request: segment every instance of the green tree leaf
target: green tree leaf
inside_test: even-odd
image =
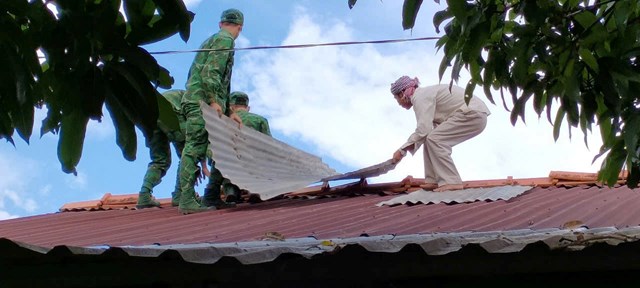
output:
[[[560,129],[566,112],[561,108],[559,108],[557,112],[556,117],[554,122],[553,131],[553,135],[554,141],[557,141],[559,139]]]
[[[66,173],[72,173],[77,176],[76,167],[81,157],[82,153],[87,124],[89,119],[79,108],[67,115],[63,115],[61,126],[58,147],[58,157],[62,166],[62,170]]]
[[[439,28],[442,23],[448,19],[449,19],[454,15],[448,10],[442,10],[444,11],[439,11],[434,14],[433,23],[437,33],[440,33],[440,29]]]
[[[122,63],[112,63],[108,68],[109,73],[113,76],[113,81],[111,84],[111,88],[115,97],[126,112],[127,116],[141,129],[145,137],[150,137],[153,130],[156,128],[158,116],[158,109],[157,92],[145,79],[143,73],[138,70],[133,66]]]
[[[156,60],[145,50],[137,46],[159,41],[177,33],[186,41],[190,33],[190,25],[194,14],[188,11],[182,0],[73,1],[69,0],[45,1],[27,1],[9,0],[0,2],[0,68],[0,138],[13,143],[13,136],[16,131],[27,144],[32,133],[35,108],[47,107],[47,117],[42,121],[41,135],[50,132],[59,133],[58,156],[65,172],[74,173],[81,154],[84,133],[88,119],[101,120],[107,92],[111,94],[111,108],[117,103],[120,108],[114,108],[119,117],[116,123],[121,131],[119,140],[126,158],[135,159],[135,140],[130,140],[136,124],[147,136],[157,123],[159,113],[156,87],[170,88],[174,81],[167,70],[159,66]],[[44,59],[38,59],[37,50],[44,55]],[[48,6],[55,6],[56,16]],[[129,126],[122,120],[122,116],[129,120]],[[119,7],[124,7],[125,18]]]
[[[465,0],[447,0],[447,4],[449,9],[453,15],[456,19],[456,21],[460,21],[461,24],[466,24],[467,18],[467,11],[469,11]]]
[[[469,1],[459,0],[449,0],[447,9],[434,13],[433,22],[437,29],[446,20],[444,34],[435,45],[444,52],[438,73],[441,80],[449,66],[451,78],[454,82],[459,76],[463,67],[469,70],[473,82],[483,86],[485,95],[492,101],[492,89],[499,89],[505,110],[511,111],[511,120],[514,125],[519,117],[523,122],[527,104],[533,95],[532,107],[538,115],[547,114],[547,118],[554,127],[553,138],[558,140],[560,128],[566,116],[570,138],[572,127],[580,127],[586,142],[587,134],[595,124],[600,128],[603,144],[594,160],[603,155],[608,154],[600,171],[609,184],[614,183],[625,160],[631,170],[629,179],[640,179],[640,166],[637,153],[639,128],[633,115],[638,114],[640,99],[636,92],[640,89],[640,27],[640,5],[635,1],[612,1],[598,2],[578,0],[557,1],[515,0],[504,2],[488,0]],[[505,101],[504,89],[511,94],[511,101]]]
[[[612,186],[617,183],[619,176],[621,170],[624,164],[626,156],[626,152],[624,148],[624,141],[618,138],[607,156],[603,162],[601,170],[599,172],[598,179],[603,182],[610,186]]]
[[[403,6],[402,21],[403,29],[408,30],[406,29],[410,29],[414,27],[416,18],[421,5],[423,1],[421,0],[405,0]]]
[[[151,21],[153,17],[156,7],[154,2],[150,0],[123,0],[123,7],[128,19],[130,24],[134,26],[139,26],[148,25]]]
[[[593,56],[592,52],[586,49],[582,48],[579,51],[580,56],[582,61],[583,61],[596,73],[598,73],[599,69],[596,58]]]
[[[159,94],[157,94],[158,105],[159,113],[159,118],[158,116],[159,121],[163,123],[168,129],[175,131],[180,131],[179,121],[174,111],[172,106],[167,99],[163,97]]]
[[[134,123],[129,118],[123,110],[123,107],[118,102],[113,95],[109,93],[105,101],[106,107],[110,114],[116,133],[116,143],[120,148],[125,159],[129,161],[133,161],[136,159],[137,149],[137,138]]]

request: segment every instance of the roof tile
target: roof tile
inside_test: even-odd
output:
[[[60,212],[69,211],[86,210],[95,209],[99,209],[102,205],[102,201],[100,200],[90,200],[88,201],[84,201],[67,203],[62,206],[59,210]]]

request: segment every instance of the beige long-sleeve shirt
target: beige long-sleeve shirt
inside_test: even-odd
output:
[[[476,111],[490,115],[490,111],[481,99],[477,97],[472,97],[468,106],[465,102],[464,97],[465,92],[463,88],[456,86],[452,86],[450,92],[448,84],[435,85],[417,88],[414,93],[411,99],[416,118],[417,126],[415,130],[410,136],[407,141],[401,148],[414,154],[420,147],[423,143],[426,136],[438,125],[442,123],[452,116],[454,112],[459,110],[463,112],[470,111]]]

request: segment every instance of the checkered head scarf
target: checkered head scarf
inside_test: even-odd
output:
[[[413,93],[420,83],[417,77],[413,78],[413,79],[408,76],[402,76],[397,80],[393,83],[391,85],[390,91],[394,96],[404,91],[402,97],[408,97],[409,95],[413,95]]]

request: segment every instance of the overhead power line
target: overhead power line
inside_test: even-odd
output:
[[[172,54],[191,53],[202,52],[225,51],[257,50],[280,49],[288,49],[307,48],[329,46],[342,46],[366,44],[382,44],[387,43],[410,42],[414,41],[437,40],[441,37],[422,37],[420,38],[398,39],[377,40],[363,41],[333,42],[327,43],[304,44],[269,46],[259,46],[228,49],[205,49],[183,50],[175,50],[161,51],[150,52],[148,53],[158,55],[165,54]],[[38,55],[38,58],[43,59],[47,57]]]
[[[172,54],[187,53],[204,52],[223,51],[227,51],[256,50],[279,49],[284,49],[307,48],[313,47],[334,46],[361,45],[359,44],[375,44],[392,43],[405,42],[418,41],[433,40],[437,40],[441,37],[420,37],[422,38],[395,39],[363,41],[334,42],[328,43],[304,44],[289,45],[269,46],[259,46],[239,48],[227,49],[205,49],[183,50],[162,51],[150,52],[148,53],[157,55],[162,54]]]

